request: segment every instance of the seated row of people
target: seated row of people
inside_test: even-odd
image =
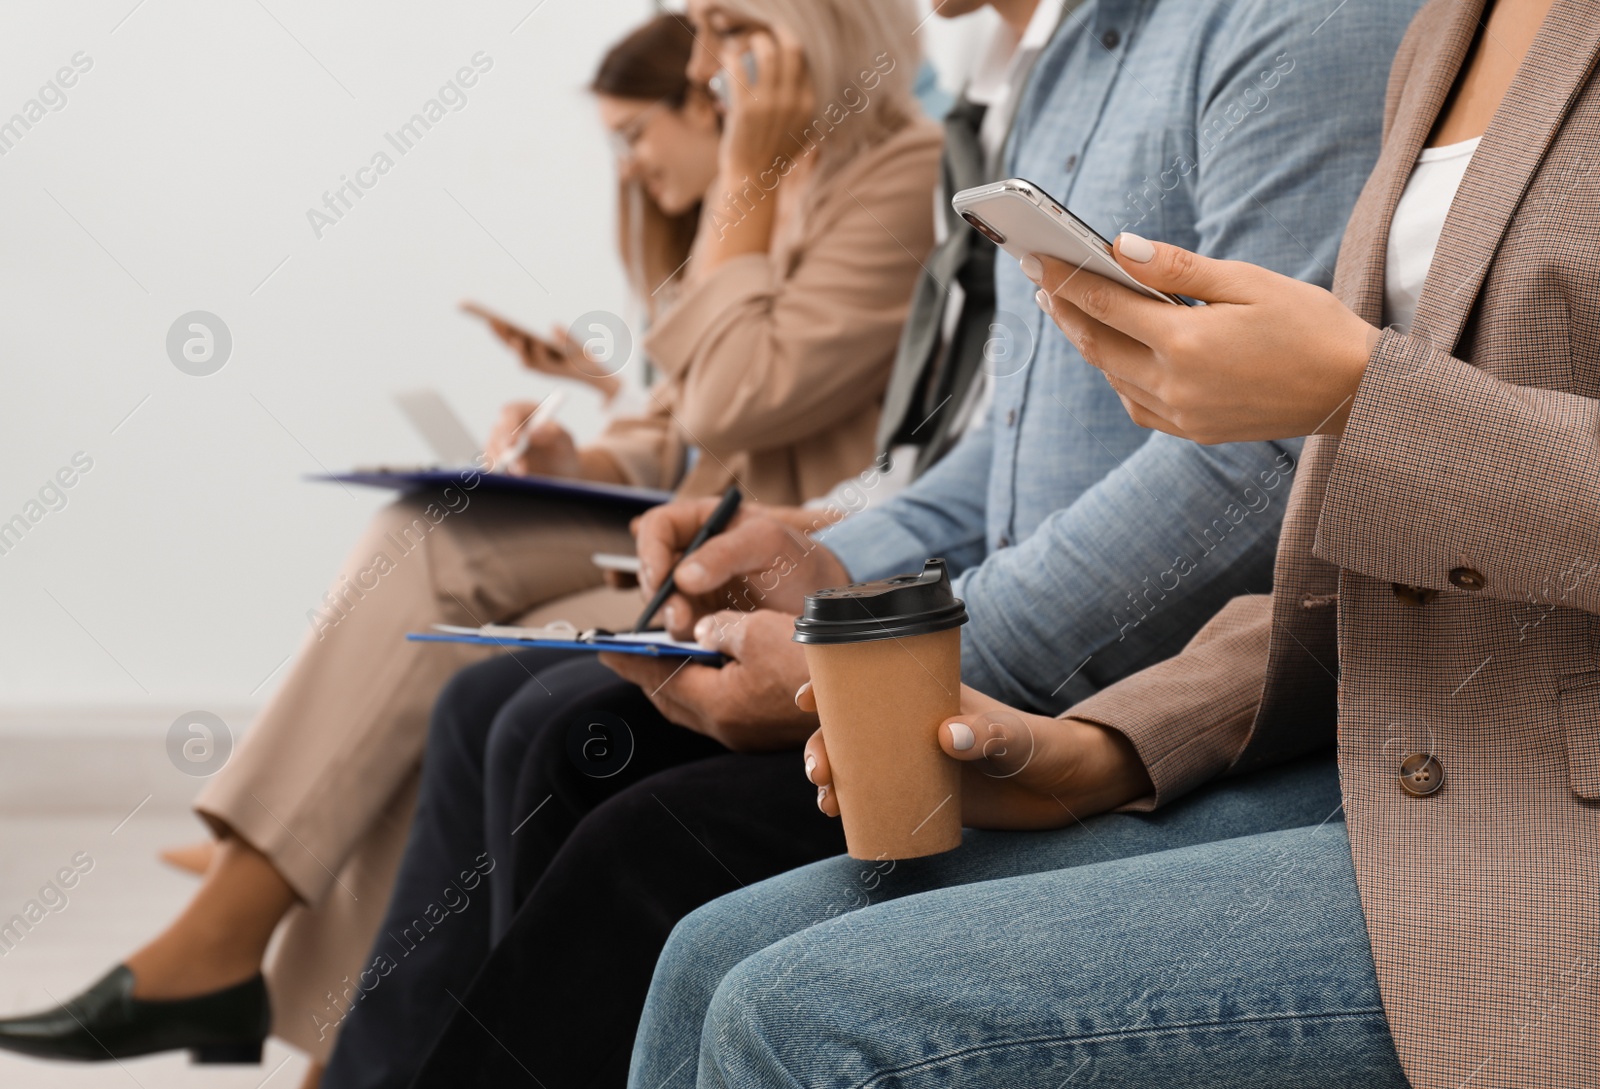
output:
[[[77,1001],[0,1025],[0,1045],[49,1057],[96,1058],[188,1046],[224,1059],[259,1050],[268,1006],[259,965],[274,934],[273,1031],[313,1053],[322,1086],[949,1084],[1142,1084],[1177,1072],[1204,1085],[1578,1085],[1600,1062],[1589,1026],[1600,723],[1592,656],[1595,410],[1593,224],[1580,195],[1600,120],[1600,30],[1567,0],[1404,0],[993,2],[1005,23],[939,136],[912,97],[918,22],[909,2],[691,0],[687,21],[662,15],[613,49],[594,88],[651,208],[654,275],[683,252],[645,344],[660,374],[644,414],[619,417],[594,445],[536,433],[525,470],[676,487],[679,498],[636,521],[486,498],[426,535],[426,555],[307,648],[272,706],[198,804],[219,839],[198,895],[170,928]],[[960,714],[927,727],[961,772],[962,847],[929,857],[859,861],[841,855],[840,800],[794,623],[809,593],[919,569],[943,556],[963,602]],[[401,644],[406,629],[527,617],[622,627],[638,596],[600,583],[588,553],[637,547],[646,592],[677,564],[664,624],[727,655],[726,666],[540,650],[488,656]],[[1178,308],[1040,255],[1009,262],[944,208],[951,192],[1006,175],[1036,180],[1109,236],[1120,267],[1143,285],[1208,304]],[[729,481],[751,499],[728,529],[679,563]],[[871,72],[879,78],[822,144],[795,134]],[[878,495],[867,511],[803,505],[848,479]],[[413,523],[417,498],[388,510],[349,562],[364,565],[387,531]],[[753,203],[739,185],[782,159],[793,168]]]

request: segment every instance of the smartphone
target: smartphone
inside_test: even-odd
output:
[[[731,102],[730,75],[724,70],[719,70],[709,81],[710,88],[725,110]],[[741,61],[748,85],[754,85],[758,79],[758,65],[754,52],[747,51],[742,54]]]
[[[479,318],[492,326],[500,326],[505,328],[515,335],[533,341],[540,341],[544,339],[527,332],[508,319],[489,310],[473,302],[465,301],[459,304],[459,309],[463,312]]]
[[[959,191],[952,199],[952,206],[974,229],[1017,259],[1032,253],[1048,256],[1114,281],[1150,297],[1177,305],[1191,305],[1187,300],[1155,290],[1138,282],[1115,261],[1110,243],[1034,183],[1016,178]]]
[[[562,349],[545,338],[529,332],[507,319],[473,302],[462,302],[459,307],[461,311],[481,319],[490,325],[493,330],[497,327],[506,329],[511,336],[524,342],[529,349],[536,345],[541,347],[552,356],[559,358],[565,354]]]

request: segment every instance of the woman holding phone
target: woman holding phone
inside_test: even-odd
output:
[[[689,81],[683,66],[685,42],[692,43],[692,33],[681,16],[664,14],[619,43],[606,59],[592,84],[596,107],[617,164],[617,247],[630,291],[650,323],[668,308],[680,289],[699,223],[703,200],[716,175],[721,134],[721,107],[705,87]],[[516,354],[526,369],[594,389],[610,412],[637,408],[636,398],[619,399],[626,387],[620,373],[629,359],[600,360],[567,329],[556,325],[547,337],[538,336],[478,303],[462,302],[461,310],[485,321],[493,335]],[[535,455],[519,452],[540,403],[520,400],[507,403],[495,421],[485,452],[485,462],[521,474],[546,471]]]
[[[1595,635],[1600,614],[1600,292],[1594,160],[1600,149],[1600,23],[1580,0],[1434,0],[1418,14],[1392,69],[1383,153],[1350,220],[1332,292],[1124,233],[1114,247],[1121,266],[1144,285],[1205,300],[1205,308],[1175,309],[1049,260],[1024,261],[1044,308],[1147,426],[1208,443],[1310,433],[1286,517],[1272,594],[1236,599],[1182,652],[1050,720],[975,699],[938,730],[942,748],[965,765],[963,815],[976,828],[1059,830],[970,834],[963,849],[884,876],[867,908],[829,920],[866,865],[835,859],[729,896],[684,921],[663,955],[635,1055],[634,1085],[697,1059],[702,1087],[801,1083],[815,1070],[842,1084],[1144,1085],[1176,1074],[1191,1086],[1533,1087],[1593,1084],[1599,1065],[1596,915],[1600,915],[1600,662]],[[1343,801],[1319,826],[1149,854],[1173,814],[1226,799],[1216,776],[1272,766],[1336,741]],[[814,782],[832,782],[820,735],[809,747]]]
[[[679,292],[700,219],[702,203],[717,171],[722,109],[705,87],[687,80],[684,51],[692,33],[680,15],[661,15],[613,49],[592,84],[597,110],[618,166],[617,245],[629,288],[650,323],[665,311]],[[618,411],[625,386],[619,372],[628,360],[600,361],[567,329],[556,325],[547,337],[537,336],[475,302],[463,302],[460,309],[485,321],[493,335],[514,352],[528,370],[587,386],[600,394],[607,409]],[[491,465],[511,450],[538,403],[518,401],[507,404],[496,423],[485,455]],[[509,463],[514,472],[535,472],[530,461]]]
[[[616,417],[595,441],[581,445],[554,423],[527,437],[504,428],[502,439],[528,443],[522,470],[710,495],[737,481],[751,499],[790,505],[818,495],[873,462],[876,416],[913,285],[933,236],[931,196],[937,178],[941,130],[922,116],[911,91],[917,63],[911,2],[755,0],[723,8],[705,24],[717,40],[756,54],[759,74],[719,112],[705,89],[707,49],[680,16],[660,15],[614,48],[593,86],[624,159],[623,187],[642,186],[668,227],[629,269],[635,286],[659,308],[642,346],[659,373],[645,413]],[[434,496],[407,497],[380,513],[333,588],[336,597],[379,555],[397,552],[379,586],[312,633],[288,676],[233,758],[196,802],[218,843],[200,889],[174,923],[79,998],[53,1010],[0,1021],[0,1046],[44,1057],[92,1059],[190,1047],[209,1060],[253,1059],[268,1028],[321,1061],[351,1008],[409,828],[430,706],[445,679],[486,653],[404,641],[404,633],[442,623],[567,619],[581,626],[628,626],[640,606],[635,594],[604,590],[590,554],[632,550],[625,518],[576,504],[532,503],[463,488],[447,518],[428,518]],[[672,266],[673,242],[680,242],[697,195],[702,209],[691,249]],[[279,930],[267,981],[260,975],[267,947]]]

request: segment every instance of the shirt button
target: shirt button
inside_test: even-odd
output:
[[[1114,50],[1119,46],[1121,39],[1120,33],[1117,29],[1113,28],[1106,31],[1101,38],[1101,42],[1105,49],[1110,50]]]
[[[1448,575],[1450,583],[1460,589],[1476,592],[1484,589],[1487,580],[1483,574],[1476,570],[1468,567],[1459,567],[1451,570]]]
[[[1014,427],[1016,422],[1017,412],[1015,408],[1012,408],[1007,410],[1006,421],[1006,427]]]
[[[1075,170],[1078,163],[1078,155],[1074,154],[1070,154],[1066,159],[1064,163],[1064,170],[1069,173]]]
[[[1428,588],[1410,586],[1398,583],[1394,583],[1391,588],[1395,597],[1409,605],[1419,607],[1428,604],[1437,596],[1438,591]]]
[[[1445,775],[1443,767],[1436,757],[1430,754],[1412,754],[1405,757],[1400,768],[1400,784],[1407,793],[1416,796],[1427,796],[1437,791],[1444,785]]]

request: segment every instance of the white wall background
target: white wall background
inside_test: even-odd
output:
[[[44,483],[82,451],[94,466],[0,563],[0,709],[13,726],[69,708],[252,707],[270,695],[334,566],[385,494],[303,482],[301,474],[379,460],[424,461],[428,453],[388,400],[394,389],[433,384],[482,429],[502,399],[545,389],[454,305],[471,296],[541,329],[595,308],[626,312],[622,278],[612,257],[611,161],[582,88],[603,48],[652,9],[647,0],[493,0],[456,7],[408,0],[331,4],[300,0],[97,0],[0,7],[0,123],[81,51],[94,61],[66,98],[0,159],[0,522],[24,511]],[[178,372],[164,351],[168,326],[192,309],[217,313],[233,332],[233,355],[221,372],[200,379]],[[455,111],[401,159],[382,140],[479,50],[494,62]],[[344,219],[315,239],[305,211],[382,148],[397,164]],[[932,21],[922,36],[951,84],[981,24]],[[597,401],[576,394],[563,417],[582,436],[599,425]]]

